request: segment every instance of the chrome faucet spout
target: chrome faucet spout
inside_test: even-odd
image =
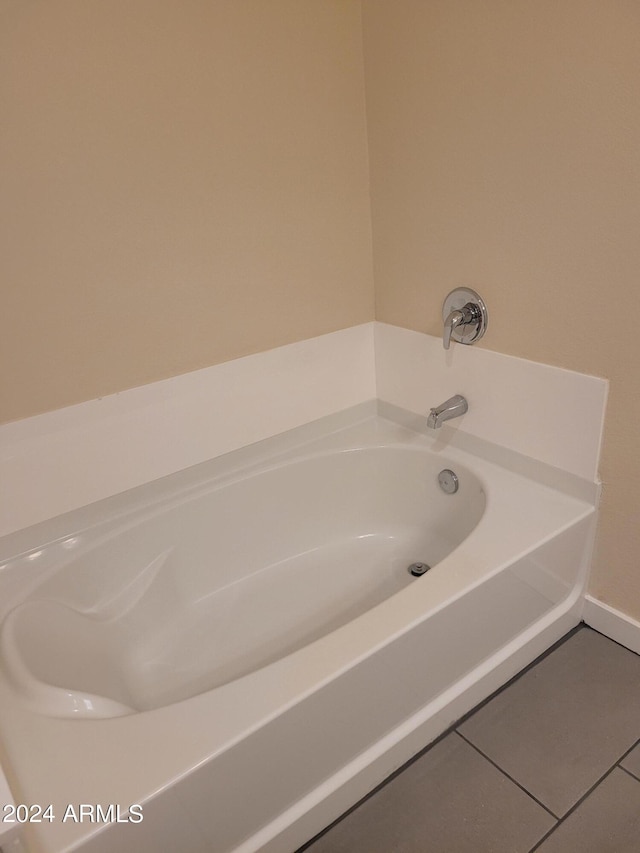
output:
[[[431,408],[427,421],[427,427],[434,429],[439,429],[445,421],[458,417],[464,414],[468,411],[468,404],[465,398],[461,395],[455,395],[436,408]]]

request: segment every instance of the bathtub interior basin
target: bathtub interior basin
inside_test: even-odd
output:
[[[84,534],[68,552],[69,559],[5,617],[0,632],[0,661],[15,685],[42,713],[73,716],[112,716],[156,708],[215,688],[277,660],[345,624],[417,580],[407,570],[416,561],[434,567],[466,538],[483,514],[485,498],[480,480],[469,470],[458,468],[458,493],[447,495],[438,488],[437,475],[444,463],[412,447],[373,447],[299,456],[283,464],[211,485],[209,489],[135,514],[104,536]]]

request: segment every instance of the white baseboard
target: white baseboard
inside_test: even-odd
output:
[[[640,655],[640,622],[591,596],[586,594],[582,620],[591,627],[634,652]]]

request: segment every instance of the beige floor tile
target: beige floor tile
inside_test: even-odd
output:
[[[637,853],[640,849],[640,782],[617,767],[541,845],[535,853]]]
[[[451,733],[308,848],[308,853],[485,853],[526,853],[555,824],[552,817],[455,733]]]
[[[508,774],[558,816],[564,815],[640,736],[640,657],[590,629],[583,628],[483,707],[460,726],[460,732]]]

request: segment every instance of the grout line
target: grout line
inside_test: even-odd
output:
[[[629,749],[628,749],[623,753],[621,757],[617,760],[616,765],[619,765],[640,743],[640,737]]]
[[[628,774],[633,778],[638,781],[640,781],[640,775],[636,775],[634,772],[629,770],[621,765],[621,763],[636,747],[640,745],[640,738],[617,760],[616,766]]]
[[[556,826],[545,835],[528,853],[534,853],[546,839],[576,811],[611,773],[616,769],[624,769],[619,767],[616,762],[594,783],[562,817]]]
[[[640,656],[640,653],[635,651],[609,635],[587,623],[583,622],[584,625],[589,628],[593,631],[599,634],[606,639],[615,644],[626,651],[631,653],[638,657]]]
[[[471,741],[456,729],[456,734],[471,747],[489,763],[494,767],[506,778],[516,786],[538,805],[542,808],[558,823],[561,819],[555,814],[542,802],[529,791],[520,783],[480,749]]]
[[[553,827],[543,835],[540,839],[527,853],[535,853],[541,846],[558,828],[562,824],[564,819],[562,819]]]
[[[636,781],[640,782],[640,778],[637,776],[632,772],[626,768],[621,766],[617,766],[617,769],[619,769],[631,777],[635,781]]]
[[[636,776],[625,768],[620,766],[620,762],[640,744],[639,738],[632,746],[623,753],[620,757],[585,793],[569,810],[565,815],[560,818],[558,824],[546,833],[540,840],[528,853],[534,853],[547,838],[557,830],[560,825],[564,823],[567,818],[577,810],[594,791],[615,769],[620,769],[627,773],[635,780],[640,782]]]
[[[578,800],[562,817],[558,817],[543,803],[473,743],[456,729],[458,735],[501,773],[526,794],[556,820],[556,824],[547,831],[529,851],[529,853],[535,853],[543,843],[547,839],[565,822],[567,818],[575,812],[603,781],[616,769],[623,770],[636,781],[640,782],[640,778],[636,777],[633,773],[619,764],[640,744],[640,738],[620,756],[608,769]]]
[[[530,670],[534,668],[566,642],[572,638],[577,633],[582,630],[590,628],[584,622],[580,622],[542,653],[513,676],[504,684],[499,687],[485,699],[481,701],[452,725],[450,729],[455,729],[464,723],[498,695],[506,690]]]

